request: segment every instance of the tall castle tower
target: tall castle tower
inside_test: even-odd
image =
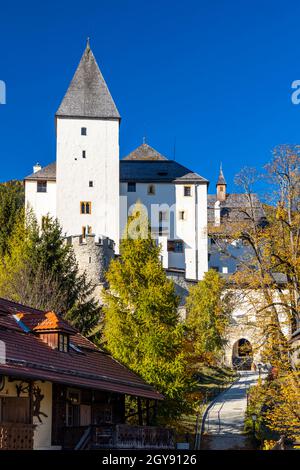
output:
[[[56,173],[57,191],[56,214],[66,236],[76,236],[81,235],[84,239],[89,235],[94,235],[96,240],[100,237],[107,237],[114,241],[118,252],[119,234],[119,132],[120,116],[115,104],[88,43],[73,78],[56,114],[57,150],[57,166]]]

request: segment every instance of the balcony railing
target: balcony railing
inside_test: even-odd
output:
[[[35,426],[31,424],[9,423],[0,423],[0,450],[29,450],[33,449],[33,442],[34,430]]]
[[[63,447],[66,449],[109,449],[113,448],[118,449],[170,449],[174,448],[174,435],[172,430],[153,426],[132,426],[124,424],[106,425],[101,426],[95,425],[87,427],[80,426],[76,427],[66,427],[64,430],[64,442]]]

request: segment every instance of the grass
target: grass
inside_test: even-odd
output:
[[[229,368],[213,366],[199,365],[195,374],[198,384],[195,394],[198,398],[197,402],[195,404],[195,410],[193,414],[181,416],[180,421],[174,426],[176,431],[176,442],[190,442],[190,449],[193,448],[197,423],[197,419],[200,427],[202,416],[208,404],[220,393],[229,386],[232,381],[234,381],[237,376],[236,372]]]

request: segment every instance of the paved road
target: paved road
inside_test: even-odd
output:
[[[231,388],[220,395],[210,410],[205,421],[203,444],[203,448],[215,450],[222,449],[247,449],[251,448],[251,444],[248,438],[243,435],[244,425],[244,420],[247,403],[247,389],[258,381],[258,373],[254,372],[242,371],[240,373],[241,377]]]

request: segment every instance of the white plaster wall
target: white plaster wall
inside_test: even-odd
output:
[[[41,389],[44,397],[42,401],[40,410],[48,417],[40,416],[42,423],[40,423],[37,417],[33,417],[33,422],[36,426],[34,433],[34,449],[43,450],[52,449],[51,443],[52,429],[52,383],[48,382],[35,382]]]
[[[34,449],[42,450],[45,449],[53,449],[58,447],[56,446],[51,446],[52,420],[52,383],[48,382],[44,382],[36,381],[35,385],[39,386],[44,397],[41,403],[40,410],[48,416],[40,416],[42,423],[40,423],[37,417],[33,417],[33,422],[36,426],[34,433]],[[20,385],[21,381],[14,381],[12,382],[8,380],[8,377],[5,377],[5,385],[2,391],[0,391],[0,397],[17,397],[16,385]],[[28,391],[20,394],[20,397],[28,397]]]
[[[56,219],[56,181],[47,181],[47,192],[43,193],[37,192],[37,181],[32,181],[30,180],[25,182],[25,207],[33,210],[40,226],[41,224],[42,217],[48,215]]]
[[[176,237],[185,241],[185,252],[186,278],[196,280],[202,279],[204,274],[208,268],[207,229],[207,185],[186,185],[191,187],[191,196],[184,196],[184,184],[176,184]],[[180,211],[185,211],[185,220],[180,220],[179,215]]]
[[[204,274],[208,269],[208,249],[207,226],[207,185],[202,184],[195,187],[197,195],[197,212],[196,231],[198,239],[197,244],[198,253],[197,260],[198,265],[197,274],[197,279],[199,280],[203,278]]]
[[[83,226],[91,225],[92,231],[97,237],[101,235],[111,238],[116,244],[116,249],[118,253],[119,237],[119,120],[114,120],[57,118],[57,217],[63,228],[63,233],[70,235],[81,234]],[[92,214],[80,214],[80,201],[92,201]],[[87,127],[87,136],[81,136],[81,127]],[[86,150],[86,158],[82,158],[82,150]],[[93,187],[89,187],[89,181],[93,181]]]

